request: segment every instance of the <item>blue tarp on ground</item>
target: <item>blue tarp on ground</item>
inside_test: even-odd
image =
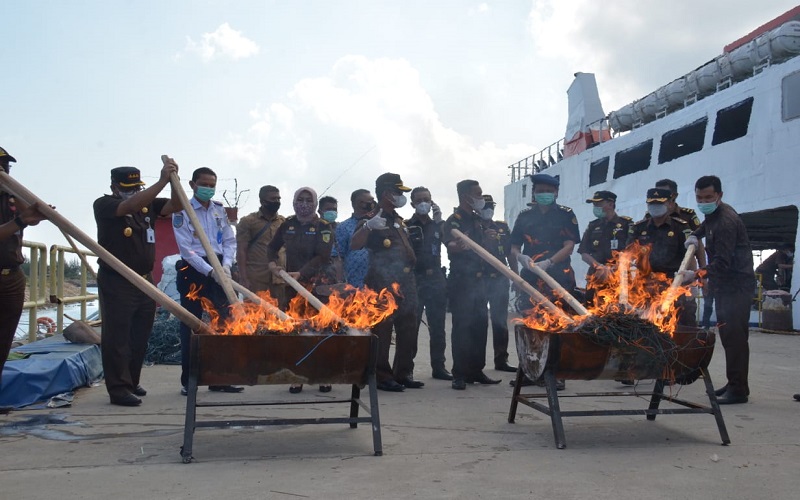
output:
[[[3,369],[0,390],[0,406],[19,408],[48,399],[58,394],[71,391],[79,387],[87,386],[103,376],[100,346],[91,344],[76,344],[66,341],[61,334],[49,338],[12,349],[13,353],[30,355],[25,359],[7,361]]]

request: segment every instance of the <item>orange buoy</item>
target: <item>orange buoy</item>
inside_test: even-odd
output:
[[[57,330],[57,326],[56,322],[52,319],[48,317],[38,317],[37,320],[37,328],[40,333],[49,334],[54,334]]]

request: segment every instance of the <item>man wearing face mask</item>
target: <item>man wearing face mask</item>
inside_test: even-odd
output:
[[[267,247],[285,218],[277,213],[281,205],[281,197],[278,188],[267,184],[260,189],[259,194],[261,205],[259,210],[242,218],[237,225],[237,261],[239,269],[240,283],[254,292],[268,291],[271,297],[277,300],[279,304],[284,302],[285,296],[285,285],[282,280],[267,269],[268,264]],[[278,265],[285,266],[285,252],[281,252]]]
[[[477,383],[490,385],[499,383],[500,380],[491,379],[484,373],[488,327],[487,293],[484,281],[484,261],[464,242],[452,234],[452,229],[457,229],[481,246],[485,245],[486,222],[478,215],[485,205],[480,184],[476,180],[466,179],[457,183],[457,190],[459,205],[444,224],[444,242],[447,248],[450,262],[450,273],[448,281],[448,295],[452,316],[451,340],[453,363],[452,374],[454,378],[452,385],[453,390],[465,390],[467,384]]]
[[[357,250],[352,250],[349,243],[361,220],[372,217],[376,204],[369,190],[363,189],[357,189],[351,195],[351,204],[354,212],[349,218],[337,225],[335,233],[335,245],[331,255],[341,258],[345,282],[357,288],[362,288],[369,265],[369,251],[365,248]]]
[[[633,220],[629,217],[618,215],[615,210],[617,195],[609,191],[598,191],[585,203],[592,203],[595,219],[589,223],[578,248],[578,252],[581,256],[582,260],[590,266],[586,277],[587,285],[586,300],[587,304],[593,304],[596,290],[602,287],[605,282],[613,271],[608,265],[614,257],[614,252],[621,251],[626,248],[629,228]]]
[[[766,259],[756,268],[755,272],[762,275],[762,286],[764,290],[775,290],[782,289],[786,291],[790,290],[793,265],[794,246],[789,244],[781,244],[775,252]]]
[[[736,211],[729,205],[721,201],[723,194],[720,178],[714,176],[703,176],[696,181],[695,192],[698,209],[705,217],[701,225],[686,241],[686,246],[698,243],[699,239],[705,237],[706,241],[708,285],[715,298],[719,333],[725,352],[727,384],[717,392],[719,404],[739,404],[748,402],[749,390],[748,378],[749,370],[749,320],[755,286],[755,279],[752,252],[745,225]]]
[[[144,191],[139,169],[127,166],[111,169],[111,195],[105,195],[95,200],[93,208],[98,230],[98,243],[130,268],[151,282],[155,255],[155,219],[160,216],[165,217],[179,210],[181,206],[177,192],[173,191],[170,199],[156,197],[170,182],[170,174],[178,172],[178,166],[171,158],[163,165],[158,181]],[[140,396],[146,395],[146,391],[140,384],[140,377],[148,341],[153,326],[156,303],[101,259],[97,276],[99,301],[103,321],[101,351],[105,383],[112,405],[135,406],[141,404]]]
[[[672,194],[666,204],[670,216],[683,220],[687,223],[692,231],[696,230],[700,225],[700,221],[695,211],[689,208],[679,206],[677,202],[678,192],[678,187],[676,181],[669,179],[664,179],[657,181],[654,187],[669,190]],[[706,260],[705,251],[701,241],[697,248],[696,256],[701,267],[706,266]],[[645,218],[650,218],[649,213],[645,213]]]
[[[489,314],[492,331],[495,370],[509,372],[516,372],[518,368],[508,365],[508,353],[509,333],[508,328],[509,280],[490,265],[484,264],[484,279],[487,292],[489,307]],[[484,233],[484,248],[495,257],[507,265],[511,255],[510,230],[506,222],[493,219],[496,204],[491,195],[484,194],[484,208],[479,212],[485,228]]]
[[[647,191],[646,201],[649,217],[630,226],[628,237],[628,245],[638,242],[640,246],[640,253],[636,258],[636,266],[639,274],[646,277],[655,273],[663,273],[671,282],[679,269],[686,252],[684,243],[691,233],[691,229],[686,221],[670,215],[667,203],[671,198],[672,192],[663,188],[652,188]],[[696,326],[696,303],[692,297],[681,296],[675,303],[678,308],[679,324],[689,326]],[[690,269],[697,269],[694,257],[689,266],[690,270],[684,271],[684,283],[691,282],[696,274]],[[653,286],[657,288],[656,292],[660,293],[668,284],[661,280],[653,280]]]
[[[37,205],[28,205],[7,192],[0,190],[0,305],[0,375],[11,348],[23,308],[25,298],[26,278],[21,266],[24,262],[22,251],[23,230],[30,225],[35,225],[46,218],[38,210]],[[6,174],[10,174],[10,163],[17,160],[0,146],[0,166]],[[0,408],[0,413],[4,413],[7,408]]]
[[[378,198],[379,212],[371,218],[361,221],[350,242],[350,248],[354,250],[369,249],[369,269],[364,283],[372,290],[393,289],[392,284],[399,284],[399,291],[394,295],[398,308],[391,316],[371,329],[378,338],[379,348],[377,366],[378,389],[400,393],[407,388],[421,388],[425,383],[413,379],[414,358],[417,348],[417,288],[414,272],[416,256],[409,240],[405,223],[396,210],[406,205],[407,199],[404,193],[411,191],[402,181],[398,174],[386,173],[377,178],[375,191]],[[393,366],[389,364],[390,341],[393,326],[396,334],[396,346]]]
[[[172,215],[173,229],[181,258],[176,264],[177,275],[176,282],[182,306],[198,318],[202,318],[203,308],[199,298],[203,297],[209,300],[222,319],[227,317],[230,304],[219,282],[223,278],[219,277],[208,261],[205,249],[197,236],[197,231],[204,231],[223,268],[223,272],[230,278],[230,271],[236,252],[236,238],[221,202],[213,201],[217,181],[217,177],[213,170],[202,166],[194,171],[189,184],[194,194],[190,202],[202,227],[197,228],[192,225],[184,209]],[[188,326],[182,323],[180,327],[182,361],[181,384],[181,395],[188,395],[187,389],[190,355],[189,351],[192,332]],[[225,386],[209,386],[209,390],[220,392],[242,392],[243,387]],[[187,296],[191,288],[196,291],[192,300]]]
[[[430,191],[424,187],[416,187],[410,192],[411,206],[415,209],[415,213],[407,222],[409,237],[415,252],[416,258],[415,276],[417,285],[418,300],[417,317],[417,331],[425,311],[430,339],[430,355],[433,378],[441,380],[453,380],[452,374],[445,367],[446,336],[445,327],[447,300],[446,278],[441,268],[442,224],[441,210],[432,200]]]

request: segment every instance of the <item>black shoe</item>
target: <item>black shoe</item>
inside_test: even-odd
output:
[[[123,396],[111,396],[110,399],[111,404],[123,406],[127,406],[131,407],[140,405],[143,401],[133,394],[129,393]]]
[[[476,383],[486,385],[491,385],[498,384],[502,381],[499,379],[492,379],[488,377],[485,373],[479,372],[476,376],[466,379],[465,382],[468,381],[471,383]]]
[[[632,386],[636,384],[635,383],[634,380],[628,379],[616,379],[614,380],[618,382],[622,385],[628,386]]]
[[[377,388],[384,391],[395,392],[402,392],[405,390],[405,386],[402,385],[393,380],[390,379],[377,384]]]
[[[495,370],[499,371],[510,372],[516,372],[518,368],[508,365],[508,363],[503,363],[501,364],[496,364],[495,366]]]
[[[444,368],[437,368],[432,370],[432,378],[440,380],[453,380],[452,374]]]
[[[465,390],[466,388],[466,383],[464,379],[454,379],[452,383],[452,388],[455,390]]]
[[[332,388],[332,386],[330,385],[320,385],[319,387],[319,391],[323,393],[326,393],[331,392]]]
[[[145,396],[147,395],[147,391],[140,385],[138,385],[132,390],[133,394],[140,397]]]
[[[793,397],[796,401],[800,401],[800,393],[796,394],[794,394]]]
[[[406,388],[412,388],[416,389],[424,387],[424,383],[420,381],[413,380],[411,377],[403,379],[396,381],[400,384]]]
[[[721,388],[714,391],[714,394],[718,397],[723,396],[726,392],[728,388],[728,385],[726,384]]]
[[[188,395],[188,391],[187,387],[183,386],[184,387],[181,387],[180,393],[182,396],[186,396]]]
[[[559,391],[565,390],[565,380],[563,379],[558,379],[556,382],[556,390]]]
[[[726,391],[723,397],[717,399],[717,403],[721,405],[740,404],[747,403],[748,399],[748,396],[741,394],[737,394]]]
[[[520,387],[528,386],[532,386],[536,384],[531,380],[531,379],[524,375],[520,383]],[[516,379],[512,379],[508,384],[512,387],[516,385]]]
[[[244,387],[228,385],[221,385],[217,386],[208,386],[209,391],[217,392],[234,393],[239,393],[244,391]]]
[[[301,392],[303,388],[303,385],[301,384],[297,385],[291,385],[289,389],[289,392],[293,394],[296,394]]]

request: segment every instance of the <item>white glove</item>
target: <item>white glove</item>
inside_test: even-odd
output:
[[[522,267],[526,269],[530,269],[531,259],[529,256],[522,254],[518,254],[517,256],[517,260]]]
[[[229,279],[232,277],[231,270],[231,266],[227,265],[223,265],[225,266],[222,266],[223,272]]]
[[[547,271],[552,265],[552,261],[549,259],[544,259],[546,260],[535,262],[534,264],[539,267],[542,271]]]
[[[373,230],[383,230],[387,228],[386,220],[382,216],[382,208],[375,216],[368,220],[365,224],[368,230],[372,231]]]
[[[214,268],[212,270],[209,274],[209,275],[213,280],[219,284],[222,284],[221,279],[219,275]]]
[[[685,270],[678,273],[681,275],[682,279],[682,284],[686,284],[691,282],[694,281],[696,275],[695,271],[689,270]]]
[[[691,235],[685,240],[684,247],[688,249],[690,245],[694,245],[696,247],[698,246],[699,242],[697,237],[693,235]]]
[[[432,211],[433,217],[434,222],[438,223],[442,221],[442,213],[440,208],[437,204],[433,203],[431,209],[432,207]]]

